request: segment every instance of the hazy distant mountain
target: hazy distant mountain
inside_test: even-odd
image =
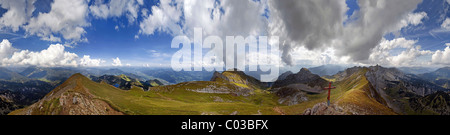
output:
[[[58,67],[54,68],[40,67],[30,66],[20,73],[22,75],[28,78],[33,79],[38,79],[52,81],[63,81],[72,75],[79,72],[78,70],[74,69],[64,68]]]
[[[446,67],[438,69],[435,71],[431,72],[418,75],[418,76],[436,84],[445,88],[450,89],[450,67]]]
[[[0,67],[0,80],[26,80],[27,78],[15,72],[14,72],[2,67]]]
[[[339,72],[340,71],[346,70],[345,69],[345,67],[337,65],[321,65],[323,66],[313,67],[308,69],[312,72],[310,73],[316,74],[320,76],[324,76],[326,75],[330,76],[335,74]]]
[[[141,81],[138,79],[133,78],[123,74],[121,75],[116,75],[118,76],[110,75],[105,75],[98,77],[94,76],[90,76],[91,80],[98,83],[103,82],[121,89],[125,90],[129,90],[133,87],[137,87],[141,88],[145,91],[147,91],[149,87],[160,86],[165,85],[158,80],[157,79],[145,81]]]
[[[436,70],[436,68],[422,67],[400,67],[396,68],[404,72],[405,73],[410,74],[414,74],[416,75],[426,73],[432,72]]]
[[[148,79],[153,79],[164,80],[172,84],[173,84],[190,81],[206,81],[211,79],[213,72],[203,71],[188,71],[190,72],[184,71],[180,71],[178,72],[173,70],[169,68],[165,69],[156,69],[146,70],[140,71],[141,73],[146,75],[152,78],[146,78]]]

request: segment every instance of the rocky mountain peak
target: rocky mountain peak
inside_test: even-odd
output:
[[[312,74],[311,71],[310,72],[307,68],[303,68],[296,74],[305,75]]]
[[[327,83],[327,81],[323,79],[319,76],[310,72],[308,69],[304,68],[303,68],[296,74],[290,74],[285,77],[281,77],[276,81],[272,87],[273,88],[275,88],[287,86],[291,84],[306,84],[312,87],[317,86],[325,86]],[[286,75],[285,73],[284,75]]]

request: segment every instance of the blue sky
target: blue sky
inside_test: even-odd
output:
[[[221,2],[213,0],[205,0],[206,4],[213,3],[210,7],[205,6],[211,17],[211,22],[199,22],[200,18],[188,21],[185,14],[187,13],[183,1],[174,0],[165,4],[158,1],[125,1],[124,3],[135,8],[123,7],[116,9],[111,1],[92,0],[88,2],[78,3],[80,8],[84,8],[85,13],[81,17],[84,21],[76,22],[72,20],[66,21],[60,17],[60,21],[68,24],[50,29],[46,28],[53,26],[39,23],[38,19],[45,19],[43,14],[55,15],[65,13],[59,13],[54,8],[65,3],[54,4],[54,0],[26,0],[19,9],[31,10],[25,5],[32,3],[35,8],[30,17],[24,14],[25,21],[14,30],[16,26],[8,24],[13,19],[3,19],[0,28],[0,38],[8,40],[17,53],[25,49],[31,52],[39,52],[54,44],[62,44],[65,48],[65,52],[73,53],[78,56],[73,60],[77,64],[83,56],[88,55],[94,60],[100,60],[98,64],[94,62],[93,66],[111,66],[114,58],[120,58],[122,65],[142,66],[148,64],[152,66],[169,66],[171,55],[178,50],[169,47],[173,37],[181,33],[191,36],[192,26],[204,27],[206,36],[211,35],[241,34],[246,32],[251,36],[250,30],[258,31],[259,34],[268,35],[266,32],[271,30],[270,26],[264,24],[278,22],[273,20],[278,14],[283,22],[290,22],[281,14],[298,11],[294,10],[284,11],[281,7],[283,3],[272,2],[271,0],[252,1],[242,4],[251,7],[244,10],[248,14],[242,14],[243,18],[248,18],[254,9],[254,16],[263,16],[261,23],[250,21],[239,26],[250,26],[255,22],[256,28],[230,30],[236,27],[233,23],[241,17],[233,16],[236,20],[227,22],[226,17],[230,11],[225,11],[230,7],[235,6],[236,11],[239,6],[231,2]],[[283,55],[303,56],[305,54],[328,50],[336,53],[332,56],[325,56],[327,62],[322,62],[324,54],[309,58],[293,57],[294,64],[301,65],[298,61],[306,61],[317,65],[326,64],[341,64],[369,65],[380,63],[387,66],[424,66],[433,65],[446,66],[450,64],[445,49],[450,41],[450,32],[442,26],[446,18],[450,17],[449,4],[444,0],[425,0],[425,2],[418,2],[413,10],[405,9],[398,16],[399,20],[408,14],[426,13],[426,16],[422,18],[418,24],[409,23],[397,30],[385,30],[381,39],[377,39],[377,45],[368,46],[369,50],[373,50],[381,42],[402,38],[416,42],[409,48],[399,48],[393,47],[387,57],[373,54],[362,60],[357,59],[357,55],[342,55],[346,51],[338,49],[343,45],[331,45],[327,48],[328,42],[322,43],[327,45],[310,45],[301,35],[306,33],[301,33],[299,38],[289,40],[288,36],[286,41],[293,41],[290,45],[292,51],[284,51]],[[340,24],[344,24],[342,29],[355,26],[361,16],[359,1],[355,0],[345,0],[345,6],[349,9],[342,10],[347,18]],[[0,18],[14,7],[4,6],[10,3],[19,3],[23,1],[6,0],[1,2]],[[418,55],[411,57],[395,56],[421,45]],[[96,13],[92,7],[103,5],[110,8],[107,15]],[[83,29],[79,37],[69,37],[64,28],[68,30]],[[164,19],[156,21],[150,17],[158,17],[152,8],[156,8],[162,11]],[[46,62],[26,62],[18,60],[24,65],[36,65],[45,66]],[[397,60],[415,61],[418,59],[422,62],[409,65]],[[331,34],[334,39],[346,41],[351,39]],[[437,62],[430,60],[434,55],[444,57]],[[3,62],[2,66],[15,65],[15,63]],[[331,35],[312,32],[308,35]],[[286,23],[280,23],[281,27],[290,28]],[[193,5],[195,11],[204,8]],[[143,28],[144,22],[149,22],[150,26]],[[215,8],[220,10],[217,15],[213,15]],[[58,37],[59,40],[47,39],[52,36]],[[124,11],[116,14],[112,9]],[[384,58],[386,60],[374,61],[378,58]],[[55,66],[64,66],[67,64],[55,64]],[[387,23],[386,27],[396,25]],[[279,10],[283,12],[274,12],[270,10]],[[12,58],[13,52],[6,58]],[[300,31],[310,26],[305,25]],[[280,61],[289,61],[282,58]],[[323,5],[324,9],[329,5]],[[316,17],[310,17],[311,21]],[[308,21],[307,24],[315,24]],[[62,60],[54,58],[51,60]],[[333,23],[324,23],[328,25]],[[286,31],[289,34],[293,32]]]

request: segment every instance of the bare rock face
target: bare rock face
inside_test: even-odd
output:
[[[308,100],[307,94],[318,94],[323,92],[322,87],[324,87],[329,83],[323,79],[319,76],[311,73],[308,69],[302,68],[298,73],[294,74],[290,72],[283,73],[273,85],[271,91],[276,94],[279,98],[278,103],[288,105],[293,105],[304,102]]]
[[[11,98],[6,94],[4,95],[0,95],[0,115],[5,115],[12,111],[13,110],[17,109],[20,107],[18,106],[12,102]]]
[[[305,84],[291,84],[289,85],[284,87],[272,89],[272,92],[276,94],[279,98],[278,102],[281,104],[290,105],[288,106],[308,101],[308,97],[305,95],[310,94],[318,94],[322,92],[323,92],[322,88],[318,86],[312,87],[309,86]]]
[[[221,79],[226,79],[226,77],[220,73],[216,71],[213,73],[213,75],[210,81],[216,81],[220,78]]]
[[[283,104],[288,105],[288,106],[297,104],[303,102],[308,101],[308,97],[306,95],[307,93],[298,89],[294,88],[284,87],[280,88],[277,88],[274,93],[279,97],[278,103]]]
[[[340,107],[333,104],[329,105],[331,106],[326,105],[328,104],[324,102],[322,103],[317,104],[312,108],[307,108],[303,114],[304,115],[343,115],[345,114],[344,110]]]
[[[290,75],[295,74],[293,72],[289,71],[288,71],[284,73],[279,76],[277,80],[284,80]]]
[[[410,98],[417,98],[426,96],[435,93],[439,91],[446,91],[446,89],[421,79],[414,75],[406,74],[395,68],[386,68],[379,66],[370,66],[368,70],[365,75],[367,79],[370,83],[380,95],[386,102],[388,107],[392,109],[397,113],[402,114],[406,114],[407,112],[405,108],[414,107],[403,102],[401,102],[405,97]]]
[[[284,77],[280,77],[273,85],[272,88],[277,88],[287,86],[291,84],[296,84],[300,83],[301,84],[306,84],[311,87],[320,86],[325,86],[329,83],[327,81],[323,79],[319,76],[310,72],[308,69],[304,68],[302,68],[299,72],[295,74],[290,74],[288,73],[284,74],[288,76]]]

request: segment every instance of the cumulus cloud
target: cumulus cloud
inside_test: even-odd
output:
[[[104,0],[95,0],[94,4],[88,7],[94,17],[99,18],[106,19],[110,17],[119,17],[123,15],[126,15],[127,19],[128,19],[129,23],[133,23],[137,19],[139,10],[139,7],[144,4],[143,0],[112,0],[107,3],[104,2]]]
[[[181,20],[181,14],[182,16],[181,9],[182,4],[178,4],[174,5],[171,0],[161,0],[159,5],[152,6],[151,10],[152,14],[144,15],[144,18],[140,24],[140,29],[139,33],[143,34],[150,35],[154,34],[155,31],[159,31],[169,33],[174,35],[178,35],[182,33],[181,28],[177,23]],[[180,2],[182,1],[178,1],[176,2]]]
[[[149,12],[144,10],[143,11],[144,20],[140,24],[140,34],[151,35],[156,31],[165,32],[174,35],[184,34],[191,38],[194,33],[194,28],[198,27],[203,29],[203,34],[207,36],[212,35],[223,37],[228,35],[231,36],[241,35],[245,37],[249,35],[258,35],[266,31],[264,29],[266,23],[263,15],[266,4],[265,0],[261,1],[246,0],[228,1],[204,0],[205,1],[187,0],[182,1],[180,0],[161,0],[159,4],[151,7],[151,14],[145,14]]]
[[[32,14],[35,9],[34,5],[33,5],[36,0],[0,0],[0,3],[1,7],[7,10],[0,19],[0,28],[7,27],[11,28],[14,32],[18,31],[21,26],[28,22]]]
[[[226,36],[241,36],[245,37],[250,36],[266,35],[267,18],[264,15],[267,4],[266,0],[259,1],[249,0],[234,0],[228,1],[206,0],[201,1],[193,0],[161,0],[158,5],[152,6],[150,15],[148,11],[144,10],[142,11],[144,20],[140,24],[140,30],[139,34],[147,35],[151,35],[157,32],[161,32],[170,34],[174,36],[181,35],[186,35],[193,43],[194,41],[195,28],[201,28],[201,31],[197,31],[197,33],[202,33],[203,37],[197,37],[200,38],[211,36],[217,36],[224,40]],[[224,59],[234,59],[240,63],[244,61],[244,59],[238,59],[234,58],[234,55],[242,55],[235,52],[225,52]],[[196,65],[202,65],[202,63],[197,63]]]
[[[81,66],[97,66],[104,61],[100,59],[90,59],[90,56],[86,55],[81,59],[79,59],[77,54],[66,51],[64,46],[60,44],[52,44],[46,49],[42,50],[38,52],[26,50],[21,50],[14,48],[8,40],[4,39],[0,44],[0,65],[5,66],[28,66],[32,65],[34,66],[51,67],[70,66],[74,67]]]
[[[213,35],[221,37],[228,36],[242,36],[255,35],[253,36],[264,34],[267,20],[263,15],[265,12],[266,7],[266,3],[264,0],[260,1],[247,0],[229,1],[224,1],[218,2],[213,0],[201,1],[203,2],[195,1],[185,1],[184,8],[185,22],[185,26],[183,29],[187,35],[193,35],[195,27],[199,27],[203,28],[204,36]]]
[[[439,50],[436,51],[432,56],[432,62],[433,64],[437,64],[450,65],[450,43],[446,43],[446,47],[447,46],[443,51]]]
[[[91,59],[89,55],[84,55],[83,58],[80,59],[80,61],[79,65],[85,67],[97,67],[101,65],[103,63],[105,63],[105,60],[99,59]]]
[[[116,58],[111,60],[113,60],[112,66],[123,66],[120,59],[117,57]]]
[[[423,23],[422,21],[423,19],[428,17],[426,12],[420,12],[418,13],[409,13],[405,19],[401,20],[399,24],[398,23],[398,28],[396,29],[400,29],[409,25],[413,25],[416,26]]]
[[[282,45],[283,55],[283,59],[286,63],[290,64],[291,59],[290,54],[296,48],[303,46],[309,50],[324,49],[331,47],[336,48],[336,55],[340,57],[349,55],[351,59],[360,62],[367,62],[371,50],[378,45],[383,36],[387,33],[399,30],[399,23],[406,18],[406,20],[400,27],[410,24],[420,24],[420,20],[427,15],[423,14],[410,14],[417,6],[421,0],[413,0],[409,1],[397,0],[362,0],[357,2],[361,10],[355,12],[350,18],[354,18],[355,20],[348,22],[344,26],[343,22],[349,19],[345,14],[348,9],[344,0],[329,1],[327,0],[302,1],[288,0],[278,1],[272,0],[269,5],[272,19],[270,26],[271,35],[280,35],[280,39],[287,41]]]
[[[385,66],[408,66],[421,65],[425,65],[430,62],[426,60],[418,60],[420,57],[430,55],[434,53],[428,50],[422,50],[420,45],[416,45],[417,41],[415,40],[408,40],[404,38],[398,38],[391,40],[387,40],[383,38],[380,44],[373,49],[369,57],[369,63],[379,64]]]
[[[52,44],[46,49],[39,52],[35,52],[27,50],[18,51],[13,53],[13,55],[9,58],[4,58],[2,61],[2,65],[33,65],[46,67],[65,66],[77,66],[77,59],[75,58],[79,57],[74,53],[66,52],[63,45],[57,44]]]
[[[357,15],[360,19],[348,25],[350,27],[346,27],[341,42],[337,44],[337,48],[340,48],[336,55],[343,56],[351,56],[352,59],[356,61],[363,62],[369,58],[370,51],[378,45],[382,39],[385,34],[399,30],[398,23],[411,12],[416,8],[418,4],[422,0],[412,0],[408,1],[398,0],[364,0],[362,1],[358,1],[361,9]]]
[[[3,61],[1,60],[6,59],[10,57],[17,49],[13,48],[11,43],[8,40],[4,39],[0,44],[0,61]]]
[[[345,18],[345,14],[347,7],[344,0],[335,0],[331,1],[327,0],[316,0],[308,1],[286,0],[280,1],[274,0],[270,0],[269,3],[271,22],[269,27],[270,35],[276,36],[280,36],[280,39],[286,41],[285,44],[281,45],[283,53],[283,59],[287,64],[291,64],[290,52],[297,47],[303,46],[310,50],[323,47],[331,43],[334,38],[339,35],[343,28],[342,24]]]
[[[70,1],[60,0],[55,0],[51,5],[51,9],[49,13],[41,13],[36,17],[31,18],[28,25],[24,26],[24,28],[28,34],[32,35],[36,35],[43,40],[54,41],[61,41],[60,37],[54,36],[61,34],[64,39],[69,40],[76,42],[87,41],[87,39],[82,37],[86,32],[83,27],[90,26],[90,22],[87,22],[88,8],[87,1],[83,0]]]

